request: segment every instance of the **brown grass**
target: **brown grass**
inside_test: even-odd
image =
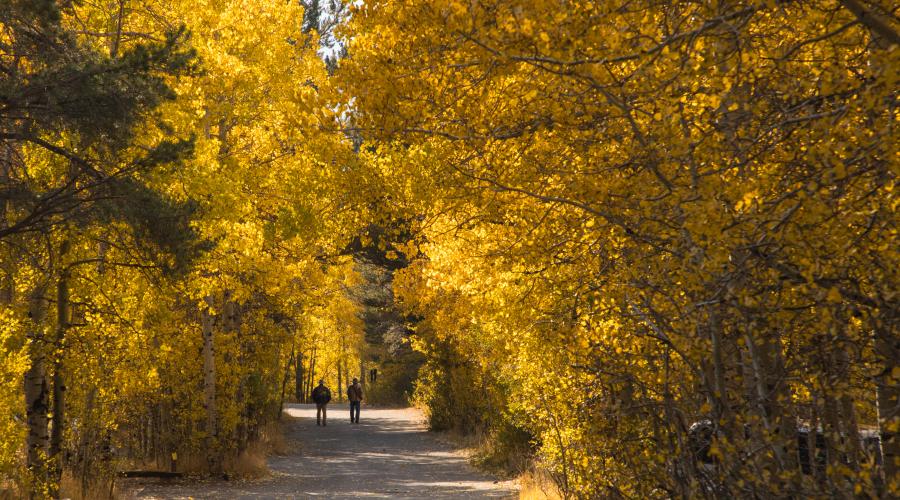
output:
[[[562,498],[550,477],[544,472],[537,469],[532,469],[522,474],[519,478],[520,489],[519,500],[561,500]]]
[[[502,477],[515,477],[519,485],[519,500],[559,500],[563,498],[551,477],[544,471],[535,465],[523,450],[498,449],[494,440],[484,433],[479,431],[466,435],[450,431],[437,433],[438,439],[452,445],[469,458],[470,462],[480,469]]]
[[[14,485],[7,485],[0,482],[0,500],[12,500],[21,497]]]
[[[122,493],[113,480],[106,478],[89,481],[86,485],[83,485],[81,479],[74,476],[70,471],[65,471],[62,476],[60,484],[60,498],[75,500],[113,500],[118,498],[122,498]]]
[[[224,457],[219,470],[230,480],[239,479],[258,479],[266,477],[270,474],[267,464],[267,457],[274,455],[288,455],[296,452],[299,447],[295,441],[285,436],[285,429],[290,427],[293,418],[285,414],[281,421],[271,422],[259,431],[259,439],[250,443],[240,453]],[[210,465],[205,454],[199,453],[179,453],[177,471],[187,476],[207,476],[211,474]],[[148,470],[155,470],[159,468],[154,460],[144,464],[132,463],[129,469]],[[168,470],[168,464],[163,470]],[[217,473],[212,477],[218,477]]]
[[[248,447],[236,456],[225,459],[223,466],[223,470],[231,477],[246,479],[255,479],[266,477],[269,473],[266,457],[267,457],[265,444],[257,441],[249,444]]]
[[[503,478],[514,478],[519,476],[529,468],[531,459],[527,448],[507,445],[479,428],[471,434],[463,434],[453,431],[443,431],[436,434],[440,440],[452,445],[468,458],[471,464],[477,468]]]
[[[250,443],[247,448],[235,457],[225,460],[223,467],[226,473],[236,478],[255,479],[267,476],[269,472],[267,465],[267,457],[273,455],[286,455],[296,452],[298,445],[295,441],[288,439],[285,435],[285,429],[289,427],[293,418],[283,414],[283,420],[268,423],[260,432],[259,440]]]
[[[286,414],[282,414],[282,420],[269,423],[261,432],[261,441],[265,446],[265,450],[268,455],[277,455],[281,456],[290,454],[297,451],[299,447],[299,443],[286,437],[284,431],[291,426],[291,423],[297,419]]]

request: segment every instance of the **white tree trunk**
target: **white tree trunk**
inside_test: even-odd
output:
[[[35,474],[42,476],[46,475],[46,461],[49,451],[48,415],[49,409],[48,387],[46,369],[46,354],[44,344],[44,329],[47,309],[47,301],[44,295],[46,288],[38,285],[29,298],[29,314],[31,323],[28,335],[30,339],[29,353],[31,364],[25,374],[24,389],[26,412],[26,420],[28,432],[26,439],[26,459],[28,468]]]

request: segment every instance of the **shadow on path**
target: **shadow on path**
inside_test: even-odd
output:
[[[255,482],[184,482],[169,485],[149,484],[135,494],[139,498],[515,498],[517,494],[512,482],[500,482],[471,468],[464,457],[447,445],[437,441],[425,430],[420,412],[412,409],[377,409],[363,408],[359,424],[350,424],[348,405],[333,404],[329,406],[328,427],[315,426],[315,408],[311,405],[288,405],[285,411],[296,419],[288,431],[288,438],[302,444],[302,449],[295,454],[271,457],[268,463],[274,477]]]

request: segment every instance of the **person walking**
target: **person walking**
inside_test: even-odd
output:
[[[331,391],[325,384],[324,379],[321,379],[318,386],[312,391],[312,398],[316,405],[317,413],[317,426],[327,426],[326,420],[327,416],[327,405],[331,398]]]
[[[363,391],[358,379],[354,377],[352,385],[348,386],[347,395],[350,402],[350,409],[351,423],[359,423],[359,419],[362,397],[363,399]]]

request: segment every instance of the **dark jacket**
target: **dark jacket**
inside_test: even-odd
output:
[[[348,386],[347,394],[349,401],[354,402],[362,401],[363,397],[362,386],[358,384]]]
[[[319,405],[327,404],[331,399],[331,394],[330,389],[325,386],[317,386],[312,393],[312,398],[315,403]]]

